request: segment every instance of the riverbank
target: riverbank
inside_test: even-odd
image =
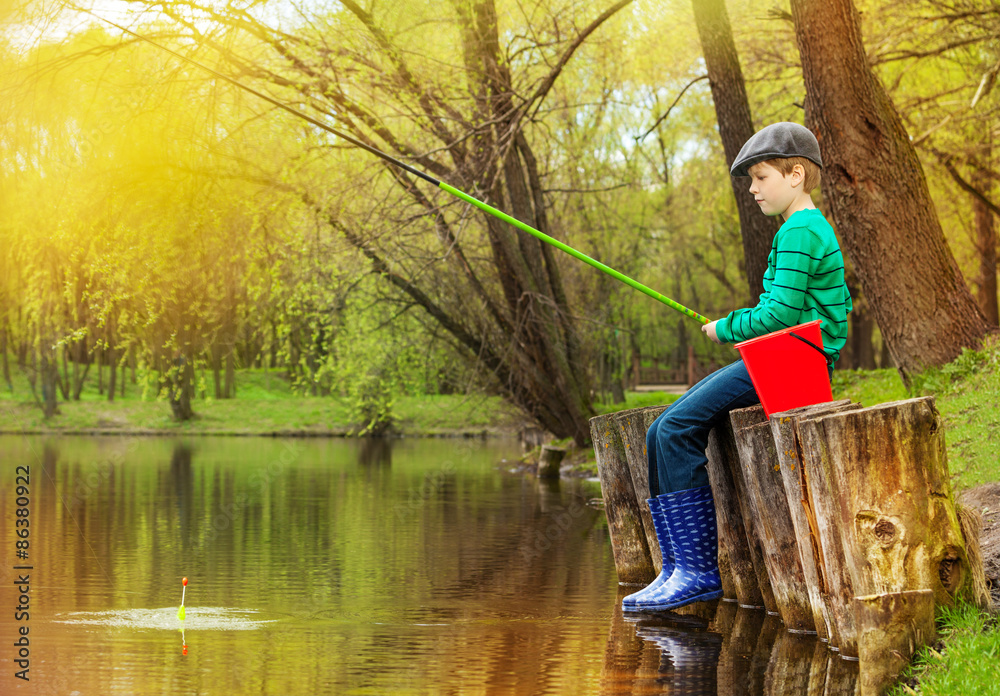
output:
[[[92,376],[87,379],[78,401],[59,401],[57,416],[46,420],[33,397],[30,386],[23,375],[13,375],[13,389],[0,388],[0,434],[159,435],[292,436],[341,437],[356,434],[359,428],[353,421],[349,400],[330,396],[306,396],[294,393],[279,373],[260,370],[239,370],[236,374],[236,397],[218,400],[208,395],[214,390],[199,390],[192,404],[196,417],[186,422],[175,421],[168,402],[146,386],[145,378],[140,372],[135,383],[127,379],[123,395],[120,381],[113,401],[109,401]],[[399,436],[487,436],[516,434],[526,421],[522,414],[498,397],[479,395],[396,396],[390,408],[394,418],[393,434]]]

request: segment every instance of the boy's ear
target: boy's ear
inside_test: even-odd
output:
[[[805,176],[805,171],[803,165],[799,164],[795,164],[789,176],[791,179],[791,185],[796,186],[804,182]]]

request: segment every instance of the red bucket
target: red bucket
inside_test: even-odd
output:
[[[821,319],[809,322],[735,344],[742,357],[767,416],[794,408],[832,401],[832,393],[826,357],[822,350]]]

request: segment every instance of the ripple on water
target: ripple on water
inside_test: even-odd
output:
[[[231,631],[257,630],[277,621],[275,618],[264,618],[266,613],[253,610],[218,607],[198,607],[186,608],[184,621],[177,619],[177,607],[151,609],[128,609],[93,612],[72,612],[61,614],[56,623],[150,630],[177,630],[181,629]]]

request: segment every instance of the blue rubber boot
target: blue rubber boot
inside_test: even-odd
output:
[[[661,572],[653,582],[642,590],[624,597],[622,601],[623,611],[638,611],[636,603],[641,600],[667,582],[674,570],[673,553],[666,521],[661,502],[658,498],[651,498],[646,501],[649,506],[656,536],[661,552],[663,562]]]
[[[705,601],[722,597],[722,590],[718,564],[718,542],[714,502],[710,485],[657,496],[664,511],[674,555],[675,570],[668,580],[636,602],[636,610],[664,610],[676,608],[700,601]]]

